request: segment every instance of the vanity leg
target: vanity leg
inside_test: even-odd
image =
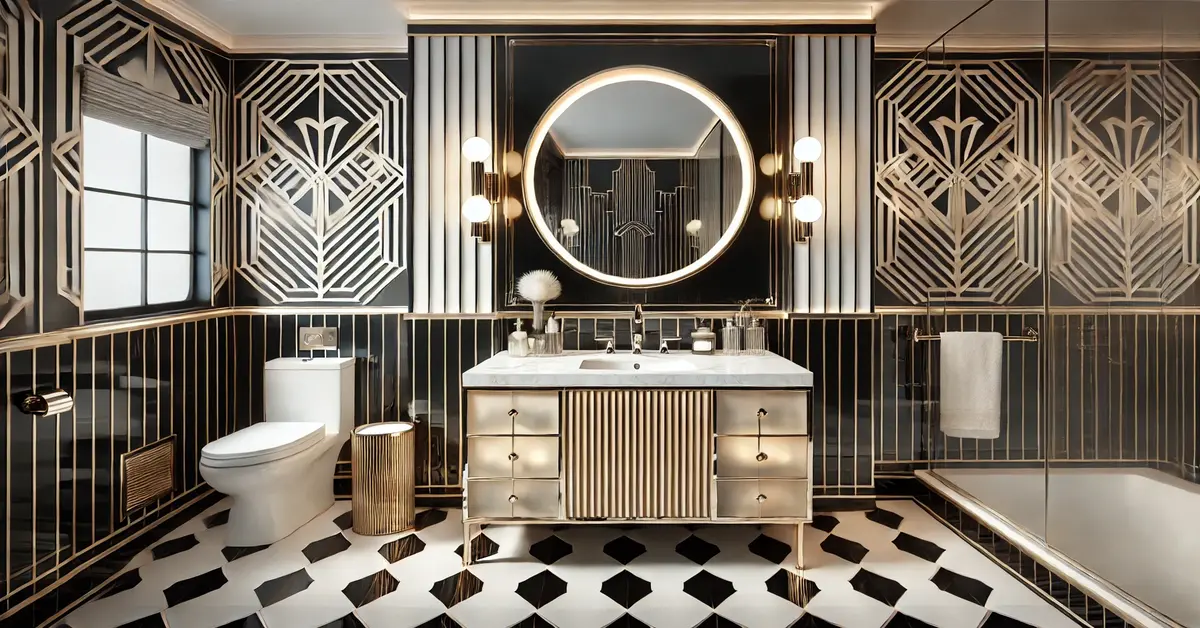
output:
[[[797,567],[798,570],[805,570],[804,545],[804,533],[805,523],[802,522],[797,524],[796,531],[796,545]]]
[[[472,564],[472,534],[471,532],[472,524],[468,522],[464,522],[463,535],[463,566],[466,567]]]

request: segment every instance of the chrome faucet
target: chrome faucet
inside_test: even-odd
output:
[[[642,353],[642,341],[644,333],[643,307],[639,304],[635,304],[631,328],[632,338],[632,353],[638,355]]]

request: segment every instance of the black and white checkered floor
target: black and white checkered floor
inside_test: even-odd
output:
[[[1078,625],[910,501],[880,501],[877,511],[820,514],[805,536],[808,566],[802,577],[793,569],[792,528],[771,526],[490,526],[474,541],[478,563],[464,570],[461,564],[461,514],[456,510],[420,512],[416,533],[368,538],[352,533],[348,502],[340,502],[291,536],[271,546],[235,549],[224,544],[228,502],[220,504],[166,536],[165,540],[137,557],[104,595],[71,613],[64,624],[73,628],[152,627],[186,628],[449,627],[721,627],[937,627],[942,628],[1069,627]]]

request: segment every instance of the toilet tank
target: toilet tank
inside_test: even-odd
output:
[[[277,358],[266,362],[264,378],[264,414],[266,422],[322,422],[326,424],[326,434],[349,434],[354,426],[354,357],[334,358]]]

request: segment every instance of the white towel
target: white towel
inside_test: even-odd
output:
[[[942,433],[952,437],[982,439],[996,439],[1000,435],[1001,380],[1003,349],[1003,335],[990,332],[945,332],[940,334],[940,422]]]

